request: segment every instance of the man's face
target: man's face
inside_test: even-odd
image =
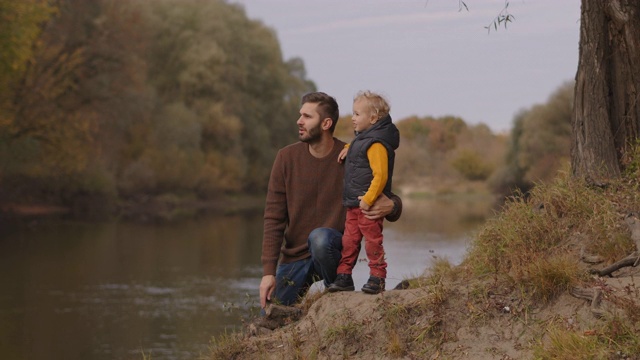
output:
[[[320,115],[317,111],[317,103],[304,103],[300,110],[300,116],[297,122],[300,141],[308,143],[314,143],[320,140],[322,134],[322,130],[321,126],[322,122]]]

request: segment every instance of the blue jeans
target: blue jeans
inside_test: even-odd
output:
[[[309,251],[312,257],[286,264],[279,264],[276,273],[276,288],[274,292],[274,296],[277,301],[284,305],[290,305],[299,301],[306,293],[313,283],[322,279],[326,287],[336,279],[336,271],[341,258],[342,242],[342,233],[334,229],[328,228],[316,228],[309,234],[308,241]]]

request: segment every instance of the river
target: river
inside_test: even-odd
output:
[[[85,223],[56,220],[40,220],[15,224],[4,222],[0,227],[0,359],[56,360],[69,359],[142,359],[144,355],[155,359],[192,359],[207,353],[212,337],[239,329],[243,320],[256,314],[258,307],[258,286],[261,275],[260,259],[262,224],[262,214],[227,216],[206,215],[183,221],[161,224],[145,224],[125,222]],[[401,220],[396,223],[385,222],[384,243],[388,265],[387,289],[393,288],[401,280],[423,274],[434,257],[446,257],[455,265],[462,260],[473,233],[492,212],[490,199],[479,197],[454,197],[441,199],[404,199],[405,209]],[[353,272],[357,291],[369,276],[366,262],[358,262]],[[360,257],[365,260],[364,250]]]

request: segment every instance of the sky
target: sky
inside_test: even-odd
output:
[[[484,123],[497,133],[511,130],[514,115],[537,104],[545,103],[553,92],[563,84],[574,80],[578,62],[580,0],[509,0],[508,12],[515,18],[508,26],[489,31],[485,28],[504,8],[505,0],[465,0],[468,11],[455,0],[229,0],[243,5],[249,18],[260,21],[275,31],[280,43],[284,60],[300,56],[304,61],[308,78],[314,81],[318,89],[336,97],[342,115],[351,114],[353,96],[360,90],[369,90],[382,94],[390,101],[392,118],[397,121],[410,116],[426,117],[457,116],[472,125]]]

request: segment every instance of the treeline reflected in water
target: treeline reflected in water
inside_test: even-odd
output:
[[[241,319],[251,306],[250,299],[257,299],[257,282],[260,276],[261,216],[237,217],[212,217],[177,223],[157,225],[118,223],[101,224],[45,223],[34,226],[2,226],[0,246],[0,277],[3,287],[0,302],[0,357],[10,359],[72,359],[79,358],[102,359],[127,358],[144,350],[156,359],[192,358],[206,348],[212,335],[241,326]]]
[[[494,197],[490,195],[455,195],[430,198],[413,198],[409,196],[403,197],[403,203],[404,207],[401,220],[396,223],[392,224],[393,228],[399,231],[411,233],[438,233],[450,236],[465,234],[475,230],[488,218],[494,215],[497,207],[494,202]]]

